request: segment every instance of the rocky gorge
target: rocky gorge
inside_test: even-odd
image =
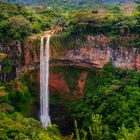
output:
[[[63,46],[59,47],[51,45],[50,56],[50,67],[70,67],[68,66],[90,69],[101,69],[105,66],[104,65],[111,61],[114,67],[133,70],[140,71],[140,56],[139,49],[134,47],[120,46],[118,43],[116,47],[111,45],[108,37],[103,35],[94,36],[88,35],[86,39],[82,45],[81,44],[77,47],[70,48]],[[39,70],[39,60],[40,62],[39,53],[40,55],[39,48],[39,37],[37,38],[32,38],[30,37],[26,43],[24,45],[17,41],[12,45],[7,45],[7,47],[3,47],[6,45],[0,45],[0,50],[2,53],[0,54],[6,54],[5,56],[9,62],[8,66],[2,60],[0,63],[0,70],[1,72],[0,77],[2,81],[9,81],[20,75],[24,73],[35,69]],[[68,93],[69,91],[68,85],[66,84],[65,77],[56,73],[50,72],[50,88]],[[83,88],[85,79],[86,81],[87,72],[85,73],[81,73],[81,75],[79,79],[79,83],[77,80],[77,88],[83,97],[81,90],[85,89]],[[2,72],[7,68],[7,73]],[[80,40],[76,39],[74,40],[77,42]],[[77,93],[77,91],[74,92]],[[122,37],[125,38],[127,37]]]

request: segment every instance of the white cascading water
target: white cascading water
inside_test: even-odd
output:
[[[49,79],[49,55],[50,39],[51,35],[47,35],[42,37],[41,38],[40,55],[40,121],[42,125],[43,128],[44,126],[44,128],[50,125],[51,123],[49,113],[49,89],[48,85]],[[45,41],[46,39],[46,43]]]

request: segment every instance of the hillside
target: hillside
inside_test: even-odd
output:
[[[94,2],[98,3],[102,2],[100,3],[119,3],[117,4],[122,3],[134,2],[134,0],[39,0],[41,1],[37,0],[31,0],[33,1],[29,0],[5,0],[8,2],[17,2],[21,3],[19,2],[24,3],[30,3],[30,4],[35,2],[39,4],[40,3],[44,4],[42,3],[48,3],[49,4],[58,2],[59,3],[65,3],[69,2],[82,3],[80,4],[85,3],[93,3],[91,2],[95,3]]]
[[[96,9],[100,9],[105,4],[117,5],[119,4],[130,3],[134,1],[132,0],[7,0],[7,2],[12,2],[19,3],[32,6],[36,6],[40,5],[45,6],[51,6],[57,8],[61,8],[65,10],[78,9],[82,9],[89,8],[87,9],[94,8],[94,10],[96,6]]]
[[[72,0],[68,1],[52,0],[45,1],[29,0],[24,1],[16,0],[17,3],[0,1],[0,115],[0,140],[92,140],[139,140],[140,136],[140,6],[135,4],[130,1],[112,1]],[[25,5],[21,5],[22,1]]]

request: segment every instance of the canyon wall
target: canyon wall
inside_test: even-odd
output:
[[[107,62],[112,61],[113,66],[125,69],[133,69],[139,72],[140,72],[140,51],[138,48],[132,47],[122,46],[118,44],[114,46],[110,44],[109,38],[103,35],[96,36],[92,36],[88,35],[86,39],[82,45],[72,46],[74,47],[70,48],[66,46],[61,46],[61,48],[57,48],[57,46],[51,46],[50,53],[50,67],[56,67],[73,66],[91,69],[102,69]],[[1,44],[0,47],[0,52],[7,54],[7,57],[13,64],[11,72],[7,73],[4,73],[5,66],[6,64],[1,59],[0,63],[0,75],[1,81],[9,81],[13,79],[14,77],[19,76],[28,71],[36,69],[39,69],[40,51],[40,40],[35,38],[30,38],[25,45],[23,45],[19,42],[18,41],[14,44],[10,46],[5,46]],[[68,93],[70,92],[67,83],[65,82],[65,78],[61,75],[54,73],[56,74],[51,73],[50,76],[50,87],[51,89],[63,91]],[[79,97],[83,96],[84,83],[87,74],[82,74],[81,72],[82,82],[80,83],[79,84],[80,78],[79,76],[79,81],[77,81],[77,87],[73,93],[75,93],[73,94],[79,93]],[[76,39],[76,42],[80,42],[80,40]],[[7,68],[8,70],[8,65]]]
[[[51,45],[50,54],[50,65],[51,67],[70,66],[76,66],[86,68],[93,68],[100,69],[104,67],[104,65],[110,61],[112,61],[113,66],[116,67],[126,69],[133,69],[139,72],[140,70],[140,49],[138,48],[132,47],[122,46],[118,44],[114,46],[110,45],[109,38],[105,36],[101,35],[97,36],[87,36],[86,40],[82,45],[73,47],[74,48],[69,48],[65,46],[61,46],[61,48],[56,48],[52,46]],[[20,72],[20,69],[24,68],[23,72],[25,69],[30,70],[30,69],[39,68],[40,54],[39,46],[40,44],[40,40],[30,39],[27,44],[23,47],[23,64],[17,67],[17,76]]]

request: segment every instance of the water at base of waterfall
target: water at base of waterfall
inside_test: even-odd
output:
[[[51,123],[50,117],[49,114],[49,89],[48,85],[49,79],[49,55],[50,39],[50,35],[46,35],[46,36],[41,37],[40,54],[40,121],[42,125],[43,128],[44,126],[44,128],[50,125]]]

